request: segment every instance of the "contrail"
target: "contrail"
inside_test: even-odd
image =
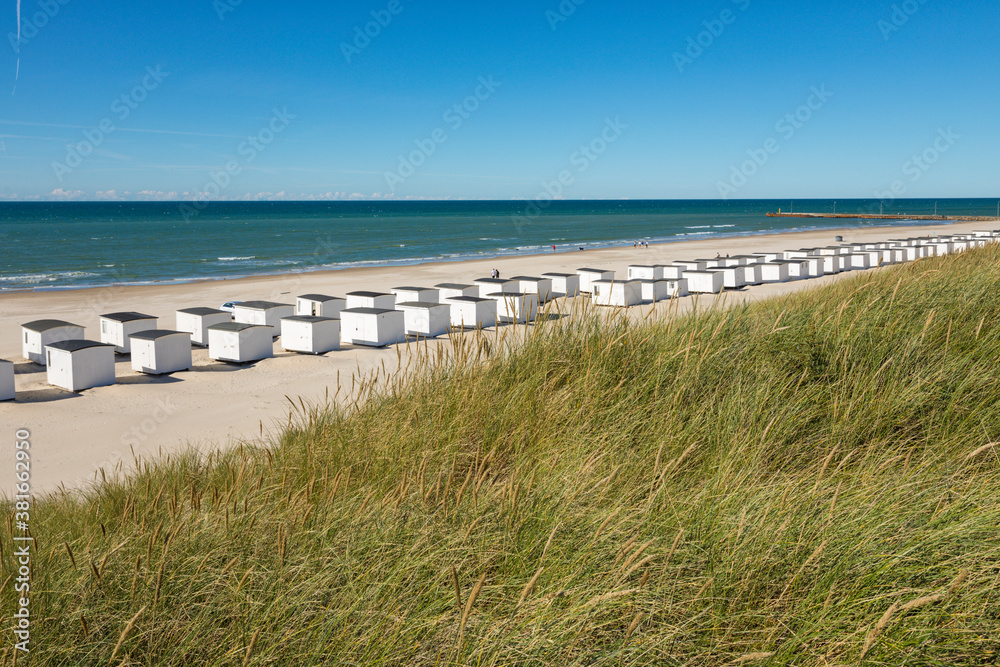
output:
[[[17,0],[17,61],[14,87],[12,91],[13,96],[16,92],[16,86],[18,81],[19,75],[20,51],[21,21],[21,0]]]

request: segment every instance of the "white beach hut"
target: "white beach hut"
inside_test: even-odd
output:
[[[869,255],[865,253],[853,253],[845,256],[847,261],[846,267],[847,266],[854,270],[863,270],[871,268],[871,259]]]
[[[580,292],[590,294],[593,292],[593,283],[601,281],[613,281],[615,276],[614,271],[591,268],[580,268],[576,271],[580,281]]]
[[[394,310],[396,302],[396,297],[393,293],[388,293],[369,291],[355,291],[347,294],[346,305],[346,309],[358,309],[363,308],[381,310]],[[344,328],[342,324],[342,333]]]
[[[46,365],[45,347],[53,343],[69,340],[78,340],[84,338],[84,327],[59,320],[46,319],[34,321],[21,325],[22,331],[22,353],[24,358],[41,365]]]
[[[300,316],[308,316],[326,318],[337,318],[339,314],[346,306],[346,299],[340,297],[317,294],[308,294],[297,297],[296,304],[295,315]]]
[[[828,275],[837,274],[845,270],[851,270],[848,268],[845,269],[846,264],[844,260],[844,256],[838,255],[823,255],[818,257],[822,263],[823,274]]]
[[[662,265],[630,265],[627,269],[627,280],[652,281],[661,280],[664,278]]]
[[[718,269],[702,271],[686,271],[684,277],[688,282],[688,286],[690,293],[719,293],[725,288],[724,275]]]
[[[669,298],[668,283],[664,280],[640,280],[641,294],[642,301],[648,303],[655,303]]]
[[[282,331],[281,344],[284,350],[293,352],[318,355],[331,351],[339,350],[341,342],[341,320],[336,318],[308,315],[297,315],[281,319],[281,325]]]
[[[69,340],[52,343],[46,346],[47,368],[47,383],[75,392],[97,387],[115,385],[115,345],[86,340]]]
[[[728,267],[720,267],[713,270],[722,275],[724,287],[730,289],[738,289],[744,287],[747,283],[745,277],[745,267],[741,266],[732,266]],[[685,274],[689,277],[690,274]]]
[[[402,311],[362,307],[345,309],[341,314],[341,343],[374,347],[381,347],[405,341],[405,316]]]
[[[662,265],[663,279],[668,280],[677,280],[682,279],[685,271],[685,267],[676,264]]]
[[[435,303],[440,303],[440,290],[433,288],[405,286],[392,288],[391,292],[395,295],[397,304],[406,302]]]
[[[555,295],[561,294],[567,297],[575,297],[579,295],[580,289],[580,279],[578,274],[556,273],[551,272],[549,273],[543,273],[542,277],[547,278],[552,280],[552,288]]]
[[[440,301],[444,302],[455,297],[479,297],[479,286],[475,285],[460,284],[454,283],[442,283],[434,286],[439,290],[440,297]]]
[[[493,299],[470,296],[458,296],[449,298],[447,302],[450,306],[450,319],[452,327],[461,328],[481,328],[497,326],[497,300]]]
[[[592,298],[595,305],[601,306],[628,307],[642,303],[642,287],[640,281],[595,281],[592,285]]]
[[[519,282],[513,279],[491,278],[479,278],[474,281],[475,285],[479,288],[478,296],[482,298],[489,298],[492,293],[518,293]]]
[[[0,360],[0,401],[8,401],[15,400],[16,396],[15,385],[15,375],[14,366],[12,362],[5,360]]]
[[[685,277],[677,280],[666,280],[668,296],[672,299],[680,298],[689,296],[690,293],[688,285],[688,281]]]
[[[676,260],[672,265],[681,267],[685,272],[692,271],[705,271],[708,267],[708,260]]]
[[[779,283],[788,282],[790,278],[789,262],[784,261],[772,261],[761,265],[762,269],[762,281],[765,283]]]
[[[273,329],[272,325],[240,322],[231,322],[214,325],[209,328],[209,357],[214,360],[235,363],[248,363],[273,357]]]
[[[131,366],[133,370],[144,374],[159,375],[188,370],[192,367],[191,333],[182,331],[160,330],[146,330],[131,335]]]
[[[791,250],[787,250],[782,253],[784,259],[793,259],[806,258],[812,256],[816,256],[820,254],[817,248],[802,248],[804,249]]]
[[[803,280],[814,277],[812,271],[820,271],[819,267],[822,261],[818,258],[813,258],[811,261],[807,259],[781,260],[775,260],[785,262],[788,267],[788,277],[789,281]],[[817,274],[821,276],[821,272]]]
[[[125,354],[130,354],[130,336],[141,331],[156,329],[158,321],[156,317],[135,312],[117,312],[100,316],[100,342],[114,345],[116,353]]]
[[[451,323],[451,307],[449,303],[411,301],[397,304],[396,309],[402,311],[404,315],[404,333],[408,335],[429,338],[447,334]]]
[[[272,338],[278,338],[281,334],[281,327],[280,322],[284,318],[293,316],[295,309],[294,305],[265,301],[249,301],[236,304],[234,308],[234,318],[236,323],[271,326]]]
[[[764,263],[786,259],[783,252],[757,252],[752,254],[759,259],[758,263]]]
[[[908,246],[899,246],[894,249],[898,252],[897,258],[897,262],[906,262],[915,261],[921,257],[919,246],[906,245]]]
[[[747,285],[759,285],[763,283],[763,263],[751,263],[742,267],[744,271],[744,280]]]
[[[538,296],[534,294],[518,293],[491,293],[486,296],[493,299],[497,302],[497,322],[524,324],[536,320],[539,305]]]
[[[521,276],[517,276],[513,278],[518,282],[518,292],[529,294],[537,294],[540,304],[548,303],[553,297],[553,282],[551,278],[543,277]]]
[[[811,257],[799,258],[789,261],[797,261],[804,262],[807,266],[807,278],[816,278],[821,277],[825,274],[824,265],[824,259],[817,256],[813,256]]]
[[[232,316],[229,312],[207,307],[200,307],[180,310],[176,311],[176,330],[183,332],[191,333],[191,342],[196,345],[204,347],[208,346],[208,329],[212,326],[232,321]]]

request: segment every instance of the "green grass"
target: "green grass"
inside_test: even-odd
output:
[[[65,495],[37,501],[31,517],[38,547],[32,590],[34,665],[511,665],[765,665],[988,665],[1000,660],[1000,451],[1000,376],[1000,246],[874,272],[764,303],[641,322],[586,315],[534,327],[525,344],[509,345],[495,334],[469,339],[451,360],[429,355],[379,394],[367,386],[357,410],[305,410],[269,450],[245,447],[201,459],[191,455],[144,463],[139,474],[94,488],[83,500]],[[13,610],[10,520],[2,541],[3,611]]]

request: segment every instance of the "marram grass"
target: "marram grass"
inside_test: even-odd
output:
[[[31,518],[38,549],[33,576],[33,665],[778,665],[988,665],[1000,660],[1000,247],[865,273],[830,286],[756,304],[641,322],[585,314],[536,326],[521,345],[509,345],[497,334],[472,337],[448,359],[430,355],[379,393],[366,384],[358,409],[304,409],[270,449],[247,446],[203,459],[193,455],[143,462],[137,475],[108,481],[80,498],[62,494],[37,502]],[[3,611],[13,610],[10,521],[2,537]]]

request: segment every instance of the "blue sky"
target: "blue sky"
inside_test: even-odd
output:
[[[993,197],[1000,189],[995,157],[1000,146],[1000,49],[995,48],[1000,19],[995,2],[885,2],[793,3],[758,0],[614,3],[598,0],[479,3],[419,0],[278,3],[259,0],[174,0],[166,4],[117,0],[22,0],[20,69],[15,91],[16,0],[0,0],[0,188],[0,199],[339,199],[343,198],[530,199],[548,191],[561,198],[743,198],[874,197],[895,187],[906,197]]]

